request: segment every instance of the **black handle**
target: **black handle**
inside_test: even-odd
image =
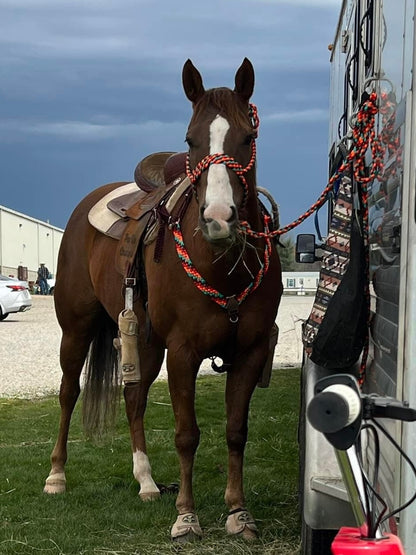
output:
[[[416,421],[416,410],[409,407],[407,402],[402,402],[389,397],[382,397],[367,395],[363,397],[363,419],[378,418],[386,418],[403,421]]]

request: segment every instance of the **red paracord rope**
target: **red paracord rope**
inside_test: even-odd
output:
[[[382,116],[382,128],[378,140],[383,145],[387,145],[376,152],[372,148],[372,154],[381,157],[377,162],[380,170],[376,177],[381,183],[385,182],[395,174],[397,170],[397,166],[401,160],[400,131],[395,128],[395,103],[391,101],[389,93],[381,92],[379,112]],[[367,361],[369,350],[369,333],[371,313],[370,308],[370,303],[371,299],[369,286],[370,264],[369,242],[368,199],[369,195],[368,184],[365,180],[364,168],[362,163],[360,170],[361,193],[363,212],[363,236],[365,248],[366,279],[365,290],[368,316],[367,327],[367,335],[363,350],[359,374],[359,384],[362,385],[364,381]],[[390,156],[395,155],[397,164],[392,164],[383,172],[382,160],[387,149]],[[383,192],[383,187],[379,190]]]
[[[197,270],[193,264],[185,247],[179,221],[173,229],[173,233],[175,241],[175,245],[178,256],[187,275],[191,278],[198,289],[223,308],[227,308],[228,299],[226,296],[213,287],[209,285]],[[256,290],[260,284],[269,267],[272,245],[271,240],[266,238],[265,243],[264,256],[264,260],[255,278],[245,289],[234,297],[240,305],[246,299],[248,295]],[[267,220],[266,225],[269,225]]]
[[[374,91],[363,104],[356,117],[356,122],[352,131],[352,136],[353,146],[347,157],[346,162],[340,166],[337,172],[330,179],[326,187],[316,202],[303,214],[298,219],[282,228],[269,232],[269,237],[276,237],[284,234],[296,227],[312,214],[326,202],[328,193],[333,189],[335,183],[342,175],[346,171],[352,167],[353,174],[357,182],[364,184],[370,182],[381,174],[383,167],[384,149],[380,141],[375,135],[374,123],[378,108],[376,103],[377,99],[377,95]],[[253,231],[247,221],[242,221],[240,224],[241,232],[253,237],[260,238],[265,238],[264,232],[259,232]],[[370,172],[366,177],[365,164],[365,155],[369,147],[371,147],[372,155],[372,164]]]

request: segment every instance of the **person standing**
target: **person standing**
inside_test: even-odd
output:
[[[49,276],[49,271],[47,267],[46,267],[44,263],[41,263],[37,273],[38,274],[38,278],[37,280],[40,287],[40,294],[43,295],[47,295],[48,293],[48,287],[47,280]]]

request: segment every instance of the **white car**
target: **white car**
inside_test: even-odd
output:
[[[52,295],[54,294],[55,282],[55,278],[48,278],[47,280],[48,288],[48,292],[51,296]]]
[[[25,311],[30,309],[32,305],[32,301],[27,282],[5,276],[0,274],[0,321],[5,319],[10,313],[15,313]]]

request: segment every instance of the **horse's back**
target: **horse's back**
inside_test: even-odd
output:
[[[82,253],[87,254],[86,249],[88,243],[98,232],[89,222],[88,215],[92,207],[107,194],[128,182],[114,182],[99,187],[92,191],[76,206],[69,219],[63,236],[58,259],[58,273],[59,275],[61,266],[67,266],[69,263],[69,259],[74,252],[76,260],[82,258]]]

